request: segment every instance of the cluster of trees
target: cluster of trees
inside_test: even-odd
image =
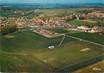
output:
[[[15,32],[17,30],[17,26],[15,25],[1,25],[0,28],[0,33],[3,35],[13,32]]]

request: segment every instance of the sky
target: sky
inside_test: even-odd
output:
[[[60,4],[65,3],[70,3],[68,4],[75,3],[104,3],[104,0],[0,0],[0,3],[46,3],[44,4],[49,3],[62,3]]]

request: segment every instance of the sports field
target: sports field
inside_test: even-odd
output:
[[[90,62],[89,62],[90,60],[92,64],[98,60],[102,60],[102,56],[104,51],[104,47],[89,43],[82,41],[69,37],[66,36],[60,47],[58,47],[59,44],[63,37],[63,36],[58,37],[49,39],[28,30],[24,31],[18,31],[4,36],[0,36],[0,42],[1,40],[0,47],[0,67],[1,72],[36,72],[51,72],[64,71],[62,72],[68,71],[69,73],[69,70],[72,71],[81,67],[84,65],[90,64]],[[51,49],[47,48],[50,46],[55,46],[55,48]]]

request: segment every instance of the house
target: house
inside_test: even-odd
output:
[[[98,26],[94,26],[91,30],[92,33],[103,32],[104,34],[104,27]]]
[[[83,32],[87,32],[92,29],[86,26],[78,26],[77,29],[80,30],[85,31]]]
[[[104,18],[104,13],[92,12],[93,13],[89,13],[88,12],[87,17],[97,17]]]

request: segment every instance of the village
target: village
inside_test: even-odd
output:
[[[0,25],[1,23],[0,27],[3,28],[5,28],[8,23],[13,24],[11,25],[16,25],[16,28],[20,29],[27,28],[27,27],[34,32],[41,33],[39,34],[46,35],[46,34],[52,36],[53,34],[54,33],[46,29],[59,28],[63,28],[68,30],[79,31],[83,32],[96,33],[104,33],[104,30],[103,23],[96,23],[96,21],[92,21],[88,19],[91,18],[99,18],[103,19],[104,17],[104,13],[94,12],[91,13],[85,14],[76,14],[74,13],[68,16],[58,17],[51,17],[47,19],[46,19],[39,17],[33,17],[32,19],[28,19],[25,17],[21,17],[17,18],[13,17],[9,17],[7,22],[3,21],[4,20],[6,19],[4,17],[0,17],[1,21],[0,19]],[[82,25],[78,25],[72,24],[66,21],[69,20],[69,21],[71,20],[84,21],[80,24]],[[87,25],[85,25],[89,23],[87,22],[91,22],[92,23],[90,27]],[[98,25],[101,24],[101,26]]]
[[[68,30],[79,31],[83,32],[96,33],[104,33],[104,27],[100,26],[94,25],[95,24],[94,22],[92,27],[89,27],[85,25],[84,26],[83,22],[81,26],[79,26],[65,22],[65,20],[70,19],[74,19],[81,20],[79,19],[84,18],[84,20],[86,20],[91,17],[96,18],[96,17],[100,18],[98,17],[103,18],[104,18],[104,14],[103,13],[99,13],[93,12],[94,13],[89,13],[86,15],[82,14],[84,15],[79,15],[73,14],[69,16],[65,16],[60,18],[59,17],[55,17],[48,19],[44,20],[40,18],[32,18],[30,21],[30,23],[28,23],[28,27],[30,27],[30,29],[36,32],[43,32],[45,33],[40,33],[45,35],[48,34],[49,35],[53,33],[47,30],[48,27],[48,29],[51,28],[49,29],[56,28],[63,28]],[[24,22],[20,22],[20,24],[17,20],[17,26],[18,28],[22,28],[26,27],[26,23]],[[48,32],[44,32],[44,30],[46,31]]]

